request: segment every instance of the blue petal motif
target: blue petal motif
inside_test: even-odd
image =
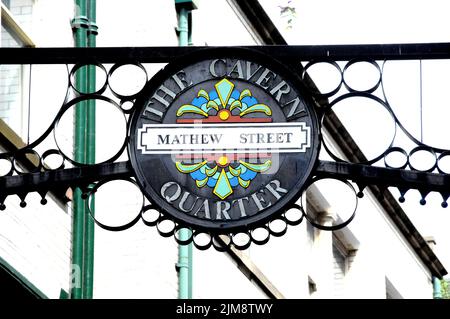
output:
[[[209,94],[210,100],[214,100],[219,98],[217,93],[214,89],[213,91],[210,91]]]
[[[211,177],[210,177],[207,183],[208,186],[211,187],[215,187],[215,186],[217,183],[218,179],[220,175],[221,174],[217,172]]]
[[[249,107],[250,107],[258,103],[258,100],[252,96],[246,96],[248,97],[244,97],[241,101],[243,106],[242,109],[242,111]]]
[[[200,107],[204,104],[208,102],[209,101],[205,98],[201,96],[199,97],[194,98],[191,104],[195,106]]]
[[[238,178],[234,176],[228,171],[226,174],[230,183],[230,184],[232,187],[236,187],[239,184],[238,179]]]
[[[237,109],[242,113],[247,109],[260,103],[258,101],[255,97],[251,96],[251,92],[248,90],[242,94],[242,99],[240,100],[241,94],[237,89],[233,89],[229,97],[227,95],[227,106],[223,106],[217,91],[213,90],[207,93],[202,90],[200,96],[194,98],[190,106],[194,109],[196,107],[206,113],[212,109],[217,109],[217,107],[223,107],[228,108],[234,101],[241,101],[237,105]],[[212,176],[208,177],[206,174],[206,169],[212,169],[207,165],[203,165],[195,171],[189,173],[192,179],[196,181],[205,181],[207,186],[211,188],[215,188],[218,185],[219,177],[222,176],[222,181],[224,180],[223,172],[226,174],[226,178],[229,182],[228,187],[229,189],[241,186],[246,188],[250,183],[259,173],[240,164],[235,169],[241,173],[235,173],[236,176],[232,175],[230,171],[225,168],[221,170],[222,175],[218,171]],[[214,101],[217,105],[216,107],[211,101]],[[202,182],[200,187],[206,186]],[[224,194],[224,198],[229,195]],[[226,94],[229,95],[229,89]],[[223,199],[219,194],[218,196]]]
[[[214,188],[217,182],[217,179],[211,178],[209,178],[207,184],[208,186],[213,188],[213,186]]]
[[[238,183],[238,178],[234,177],[230,179],[229,180],[230,184],[233,188],[234,187],[238,186],[239,182]]]
[[[240,165],[239,168],[241,168],[241,173],[239,177],[244,180],[246,181],[254,179],[258,173],[253,171],[246,168],[242,165]]]
[[[235,100],[239,100],[240,94],[240,92],[235,89],[235,91],[234,89],[230,97],[234,99]]]
[[[206,178],[208,176],[200,171],[202,170],[200,169],[199,169],[195,171],[191,173],[190,172],[190,176],[195,180],[202,180]]]

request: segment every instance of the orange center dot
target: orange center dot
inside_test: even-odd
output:
[[[218,164],[222,166],[225,166],[228,162],[228,158],[225,156],[221,156],[218,160]]]
[[[221,110],[219,113],[219,118],[223,121],[227,120],[230,116],[229,112],[224,110]]]

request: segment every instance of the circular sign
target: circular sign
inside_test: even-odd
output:
[[[314,104],[299,78],[281,64],[266,56],[254,51],[221,48],[198,51],[168,65],[149,81],[135,103],[136,108],[131,121],[130,130],[129,155],[138,183],[149,200],[179,223],[197,229],[221,232],[234,232],[255,227],[267,222],[282,213],[284,208],[298,198],[316,162],[319,148],[318,123],[314,109]]]

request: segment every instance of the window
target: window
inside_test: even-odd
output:
[[[332,243],[333,269],[333,285],[334,289],[333,293],[335,297],[340,298],[345,297],[345,283],[347,274],[351,270],[351,266],[355,258],[357,250],[356,247],[358,247],[359,243],[347,229],[347,234],[344,234],[344,231],[340,231],[333,233]]]
[[[7,0],[9,1],[2,0],[1,4],[1,24],[2,28],[1,39],[1,47],[34,47],[34,43],[22,26],[31,24],[33,0],[18,1],[16,4],[15,1]]]
[[[400,293],[399,293],[395,287],[387,277],[385,278],[386,286],[386,299],[403,299],[403,298]]]
[[[308,222],[307,224],[306,222],[307,235],[308,243],[310,248],[312,248],[314,243],[315,237],[315,227],[313,226]]]
[[[10,6],[10,0],[3,0],[1,1],[9,10]]]
[[[0,113],[1,127],[8,127],[17,135],[24,139],[28,132],[27,124],[28,120],[28,102],[30,67],[27,65],[0,65]],[[31,21],[31,14],[32,0],[18,2],[1,0],[1,22],[0,47],[33,47],[34,43],[21,26],[19,22],[19,17],[21,22]],[[5,130],[1,130],[0,134],[6,134]],[[13,15],[12,11],[18,13]],[[10,140],[12,138],[6,137]]]
[[[335,297],[342,297],[344,293],[344,284],[345,276],[347,272],[347,252],[341,243],[333,236],[333,252],[332,250],[333,258],[333,288]]]
[[[30,65],[0,65],[0,141],[8,141],[0,145],[0,152],[12,152],[25,146],[28,141],[29,126],[29,118],[31,67]],[[1,0],[0,4],[1,10],[1,24],[0,47],[34,47],[35,45],[27,33],[22,27],[22,25],[30,25],[32,16],[34,0]],[[49,192],[52,197],[61,208],[66,209],[66,204],[67,200],[64,189],[59,191]],[[29,169],[36,166],[36,158],[29,159],[20,160],[20,164]]]
[[[308,277],[308,283],[309,295],[312,296],[313,296],[316,291],[317,291],[317,287],[316,284],[313,279],[309,276]]]

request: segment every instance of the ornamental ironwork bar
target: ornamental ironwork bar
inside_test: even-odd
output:
[[[38,192],[55,189],[66,186],[70,187],[87,185],[93,182],[105,179],[119,179],[131,176],[132,172],[130,163],[128,162],[121,162],[101,164],[64,169],[32,173],[17,175],[0,177],[0,197],[20,193]]]
[[[65,64],[88,63],[121,63],[133,61],[138,61],[142,63],[159,63],[170,62],[175,58],[206,48],[202,47],[188,46],[190,47],[112,47],[90,48],[1,48],[0,64]],[[415,44],[378,44],[356,45],[302,45],[246,46],[242,47],[259,51],[284,61],[315,60],[322,60],[345,61],[356,59],[389,60],[450,59],[450,43],[417,43]]]
[[[450,191],[450,175],[380,167],[360,164],[331,162],[332,161],[319,161],[314,175],[324,178],[332,178],[344,180],[350,180],[354,182],[365,186],[372,185],[389,186],[401,188],[423,190],[429,192],[435,191],[436,192],[445,193]],[[16,194],[20,192],[26,193],[43,191],[63,186],[72,187],[78,185],[86,185],[90,183],[105,179],[119,179],[133,176],[130,162],[121,162],[109,163],[50,171],[0,177],[0,196]]]
[[[72,222],[72,240],[71,263],[79,267],[82,279],[84,278],[85,240],[86,206],[84,200],[81,198],[82,192],[80,188],[75,188],[73,193]],[[86,101],[82,101],[76,106],[74,120],[75,124],[73,145],[75,160],[81,163],[86,163],[86,124],[87,126],[86,113],[87,105]],[[79,11],[77,16],[72,20],[72,28],[76,47],[87,47],[87,28],[88,24],[87,13],[87,0],[76,0],[75,3]],[[88,85],[87,78],[87,70],[84,68],[80,68],[75,76],[75,84],[77,89],[81,92],[87,92]],[[83,299],[83,279],[79,287],[70,287],[70,299]]]
[[[411,189],[417,189],[424,192],[434,192],[446,193],[450,192],[450,175],[399,169],[379,167],[368,165],[341,162],[319,161],[316,171],[316,174],[321,177],[326,177],[344,180],[351,180],[356,183],[363,186],[373,185],[386,186],[391,186],[406,190]]]

